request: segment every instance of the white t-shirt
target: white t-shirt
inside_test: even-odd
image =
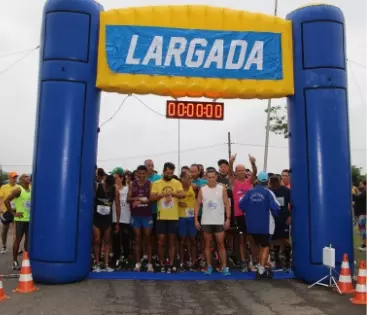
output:
[[[120,219],[120,223],[130,224],[131,219],[131,215],[130,206],[128,202],[127,204],[128,186],[124,186],[119,192],[120,192],[120,206],[121,210]],[[115,201],[113,204],[112,209],[113,223],[117,222]]]
[[[225,208],[223,198],[223,186],[217,183],[216,187],[205,186],[201,188],[203,201],[202,199],[203,209],[201,223],[203,225],[224,225],[225,221]]]

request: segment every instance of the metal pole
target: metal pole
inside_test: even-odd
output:
[[[229,131],[228,133],[228,154],[229,158],[230,158],[232,154],[231,151],[231,135]]]
[[[269,143],[270,125],[270,115],[271,103],[271,99],[268,100],[267,115],[266,132],[265,143],[264,162],[263,170],[266,171],[267,171],[268,150]],[[277,16],[278,4],[278,0],[275,0],[274,7],[274,16]]]
[[[180,119],[178,119],[178,173],[180,174],[181,169],[180,162]]]

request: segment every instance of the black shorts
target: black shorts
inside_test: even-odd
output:
[[[283,221],[276,221],[275,225],[275,229],[274,233],[272,237],[272,240],[289,239],[289,235],[290,227]]]
[[[224,232],[224,224],[220,224],[222,225],[203,225],[201,226],[201,230],[205,233],[217,233]]]
[[[93,224],[94,226],[98,228],[101,232],[106,230],[112,226],[112,215],[101,215],[97,213],[95,215],[94,213]]]
[[[177,235],[178,233],[178,220],[156,220],[156,235]]]
[[[29,226],[29,222],[23,222],[17,221],[16,223],[15,221],[16,233],[16,237],[17,239],[21,239],[23,236],[24,235],[28,236]]]
[[[243,214],[242,216],[238,216],[234,217],[235,219],[237,229],[238,233],[238,234],[242,235],[246,235],[247,233],[247,228],[246,224],[245,217]]]
[[[257,245],[264,248],[265,247],[270,247],[270,241],[271,235],[267,234],[252,234],[252,237],[256,245]]]

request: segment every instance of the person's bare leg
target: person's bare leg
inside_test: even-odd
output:
[[[3,224],[2,227],[2,231],[1,236],[3,247],[7,248],[7,238],[10,224]]]
[[[186,238],[182,237],[184,238],[180,238],[180,245],[179,249],[180,257],[180,263],[183,264],[184,264],[184,251],[186,240]]]
[[[139,228],[134,228],[135,240],[135,256],[136,264],[140,263],[141,255],[142,237],[141,233],[141,229]]]
[[[212,258],[211,245],[213,237],[212,233],[210,233],[204,232],[204,249],[205,259],[208,267],[212,267]]]
[[[175,261],[175,257],[176,245],[177,238],[175,234],[169,234],[169,262],[170,266],[174,266]]]
[[[219,233],[215,233],[215,237],[218,251],[220,256],[221,263],[223,268],[227,267],[227,254],[225,246],[225,232],[221,232]]]
[[[165,245],[166,241],[166,235],[162,234],[161,234],[159,235],[158,236],[158,254],[160,262],[160,263],[163,267],[164,263]]]
[[[150,240],[151,240],[150,236],[151,236],[152,229],[150,228],[145,228],[143,229],[144,235],[144,242],[145,244],[146,252],[145,252],[148,258],[148,263],[152,263],[152,248]]]
[[[106,228],[103,234],[105,235],[103,237],[104,241],[104,261],[105,267],[108,267],[109,256],[111,248],[111,233],[112,229],[111,227],[107,229]]]
[[[239,250],[240,254],[241,262],[245,262],[246,260],[246,252],[245,248],[246,244],[246,236],[244,234],[240,234],[239,237]]]
[[[93,244],[95,259],[97,265],[101,264],[100,263],[100,257],[101,239],[101,233],[99,229],[95,226],[93,226]]]

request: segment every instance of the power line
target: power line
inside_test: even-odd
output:
[[[350,59],[347,59],[348,62],[355,64],[365,69],[367,69],[367,67],[364,65],[358,62],[354,61]]]
[[[33,48],[23,49],[25,50],[16,51],[14,52],[1,55],[0,54],[0,59],[10,57],[21,54],[37,49],[40,46],[37,46]]]
[[[242,146],[257,147],[265,147],[264,145],[256,144],[249,144],[234,142],[233,144]],[[268,147],[277,148],[288,149],[288,147],[286,146],[273,146],[269,145]]]
[[[363,94],[359,87],[358,82],[354,74],[353,68],[350,64],[349,68],[356,86],[361,99],[364,106],[366,108],[365,100],[364,99]]]
[[[153,109],[149,106],[143,101],[135,95],[133,95],[135,99],[136,99],[145,107],[152,112],[162,117],[166,117],[166,116]]]
[[[110,121],[115,117],[122,107],[127,98],[128,98],[132,95],[130,94],[126,96],[125,97],[122,101],[118,108],[115,112],[111,117],[101,124],[99,128],[101,129],[104,125]]]
[[[30,55],[32,53],[38,49],[39,49],[40,46],[37,46],[37,47],[33,49],[24,56],[16,61],[6,68],[0,72],[0,77],[7,72],[7,71],[20,62]]]
[[[176,151],[168,151],[159,153],[155,153],[151,154],[151,153],[138,156],[133,156],[121,157],[106,159],[99,159],[98,162],[104,162],[118,160],[128,160],[142,158],[161,156],[172,154],[176,154],[177,153],[177,149]],[[185,150],[181,150],[181,152],[188,152],[217,147],[225,145],[228,145],[225,143],[221,144],[217,144],[208,146],[204,146],[186,149]]]
[[[233,144],[242,146],[257,147],[264,147],[264,145],[254,144],[247,144],[235,142]],[[289,149],[289,147],[287,146],[269,146],[269,147],[281,149]],[[359,151],[364,152],[367,150],[365,149],[352,149],[349,151],[354,151],[352,152]]]

